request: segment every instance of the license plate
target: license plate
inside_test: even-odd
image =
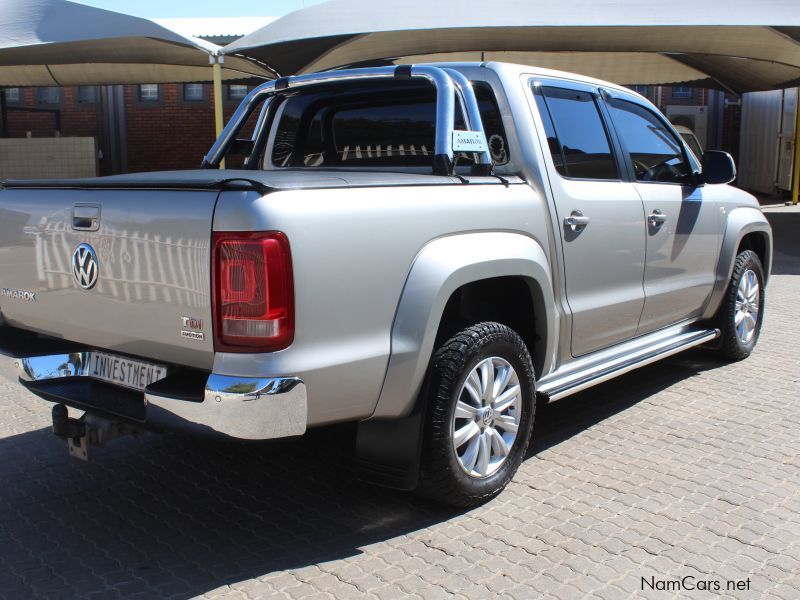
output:
[[[90,352],[89,377],[98,380],[143,392],[148,385],[166,377],[168,369],[164,366],[99,352]]]

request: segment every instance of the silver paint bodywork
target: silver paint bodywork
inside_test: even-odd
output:
[[[635,356],[648,360],[648,345],[670,348],[669,335],[694,343],[710,339],[708,334],[693,336],[685,329],[716,314],[742,237],[756,231],[766,236],[768,257],[771,253],[771,230],[753,197],[730,186],[706,185],[684,195],[681,186],[566,180],[555,172],[531,87],[538,80],[616,95],[649,107],[644,99],[624,88],[574,75],[505,64],[450,64],[470,80],[487,82],[494,88],[508,139],[510,162],[494,171],[504,177],[437,177],[406,172],[282,170],[266,165],[263,171],[204,171],[116,178],[118,188],[151,180],[153,190],[8,189],[0,192],[0,210],[23,214],[27,225],[17,239],[0,238],[0,285],[36,292],[37,303],[0,299],[0,310],[7,323],[119,352],[202,369],[217,377],[255,381],[302,381],[303,429],[332,422],[404,417],[413,408],[428,364],[444,306],[459,286],[491,277],[514,276],[524,279],[535,307],[539,339],[532,351],[537,375],[544,389],[582,373]],[[290,348],[269,354],[214,353],[211,337],[209,244],[212,231],[283,231],[290,240],[295,281],[296,335]],[[98,252],[102,275],[93,293],[78,289],[68,271],[41,267],[38,257],[58,251],[68,257],[80,242],[90,242]],[[179,178],[204,184],[213,176],[258,179],[268,190],[161,189]],[[97,232],[76,232],[65,226],[74,203],[102,204],[101,226]],[[184,316],[200,318],[209,325],[204,342],[179,337],[179,321]],[[570,237],[563,221],[578,209],[592,219],[582,235]],[[298,407],[289,426],[246,430],[270,437],[300,433]],[[669,218],[658,231],[648,232],[647,217],[658,208]],[[196,409],[180,405],[171,412],[208,424]],[[253,409],[253,419],[274,418],[278,411]],[[177,400],[147,397],[150,403],[168,409]]]

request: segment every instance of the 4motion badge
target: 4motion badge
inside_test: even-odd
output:
[[[182,338],[200,341],[205,340],[205,335],[203,331],[203,320],[191,317],[184,316],[180,318],[182,327],[180,334]]]
[[[72,267],[73,275],[79,286],[86,290],[90,290],[96,285],[99,274],[99,266],[97,256],[93,248],[88,243],[81,243],[76,249],[73,254],[72,261]]]

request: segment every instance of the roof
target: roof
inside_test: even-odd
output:
[[[162,26],[186,36],[205,38],[234,37],[238,38],[249,34],[269,24],[279,17],[273,16],[250,16],[248,17],[216,17],[194,18],[170,18],[154,19],[154,21]]]

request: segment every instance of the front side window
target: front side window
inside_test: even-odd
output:
[[[636,179],[643,182],[684,183],[690,175],[691,170],[686,160],[681,144],[668,128],[664,122],[648,109],[635,103],[613,98],[610,103],[613,118],[627,155],[631,162]]]
[[[369,166],[392,167],[430,167],[435,153],[436,119],[436,90],[428,84],[375,82],[370,83],[329,86],[322,90],[294,94],[285,99],[271,154],[271,161],[274,167]],[[496,165],[506,164],[509,159],[509,149],[498,105],[489,85],[476,84],[474,88],[492,158]],[[472,154],[459,153],[457,166],[470,166],[473,160]],[[457,105],[456,129],[465,129],[464,120]]]
[[[60,87],[49,86],[51,87],[41,87],[37,88],[37,101],[41,104],[58,104],[60,101]]]
[[[612,151],[607,132],[601,117],[595,96],[591,93],[555,87],[543,86],[540,93],[535,92],[536,102],[544,125],[549,147],[556,170],[564,177],[582,179],[611,180],[619,180],[619,175]]]
[[[159,99],[159,89],[157,84],[141,84],[138,88],[139,100],[145,102],[157,102]]]

